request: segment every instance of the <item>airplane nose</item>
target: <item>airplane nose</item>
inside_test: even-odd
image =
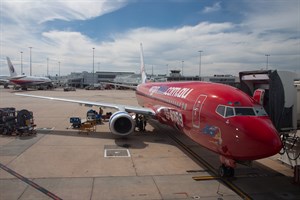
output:
[[[279,134],[273,125],[270,119],[266,118],[261,118],[263,119],[258,118],[256,124],[257,122],[257,126],[255,128],[257,132],[255,133],[253,138],[258,144],[259,150],[258,155],[260,155],[263,157],[268,157],[274,155],[278,153],[282,147],[282,143],[279,137]]]
[[[247,159],[254,159],[252,160],[268,157],[274,155],[278,153],[282,147],[282,143],[279,137],[279,135],[277,131],[273,125],[270,119],[266,117],[262,117],[264,118],[256,118],[248,119],[248,125],[243,127],[245,135],[243,145],[243,149],[248,152],[245,152],[246,156],[244,156],[249,158]]]

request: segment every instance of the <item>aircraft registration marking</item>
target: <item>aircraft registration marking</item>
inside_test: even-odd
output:
[[[183,127],[183,117],[181,113],[177,111],[173,110],[170,110],[166,109],[165,112],[166,119],[173,122],[174,123],[182,127]]]

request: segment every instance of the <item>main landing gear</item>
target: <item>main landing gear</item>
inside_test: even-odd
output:
[[[228,167],[223,164],[223,166],[222,164],[219,168],[219,175],[222,177],[233,177],[234,175],[234,168],[230,167]]]
[[[136,129],[137,127],[139,132],[140,130],[140,132],[145,131],[145,128],[147,124],[147,121],[144,115],[138,114],[137,113],[135,117],[136,123]]]

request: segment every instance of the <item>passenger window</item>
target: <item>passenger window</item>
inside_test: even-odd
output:
[[[225,106],[218,106],[216,112],[222,116],[224,117],[225,110]]]
[[[225,116],[227,117],[234,116],[234,111],[232,107],[227,107],[226,110],[226,115]]]

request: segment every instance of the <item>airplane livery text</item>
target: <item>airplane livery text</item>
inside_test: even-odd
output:
[[[149,92],[152,96],[155,93],[160,94],[167,95],[165,96],[170,96],[180,98],[186,99],[185,98],[194,90],[190,88],[171,87],[170,87],[152,86],[149,90]]]

